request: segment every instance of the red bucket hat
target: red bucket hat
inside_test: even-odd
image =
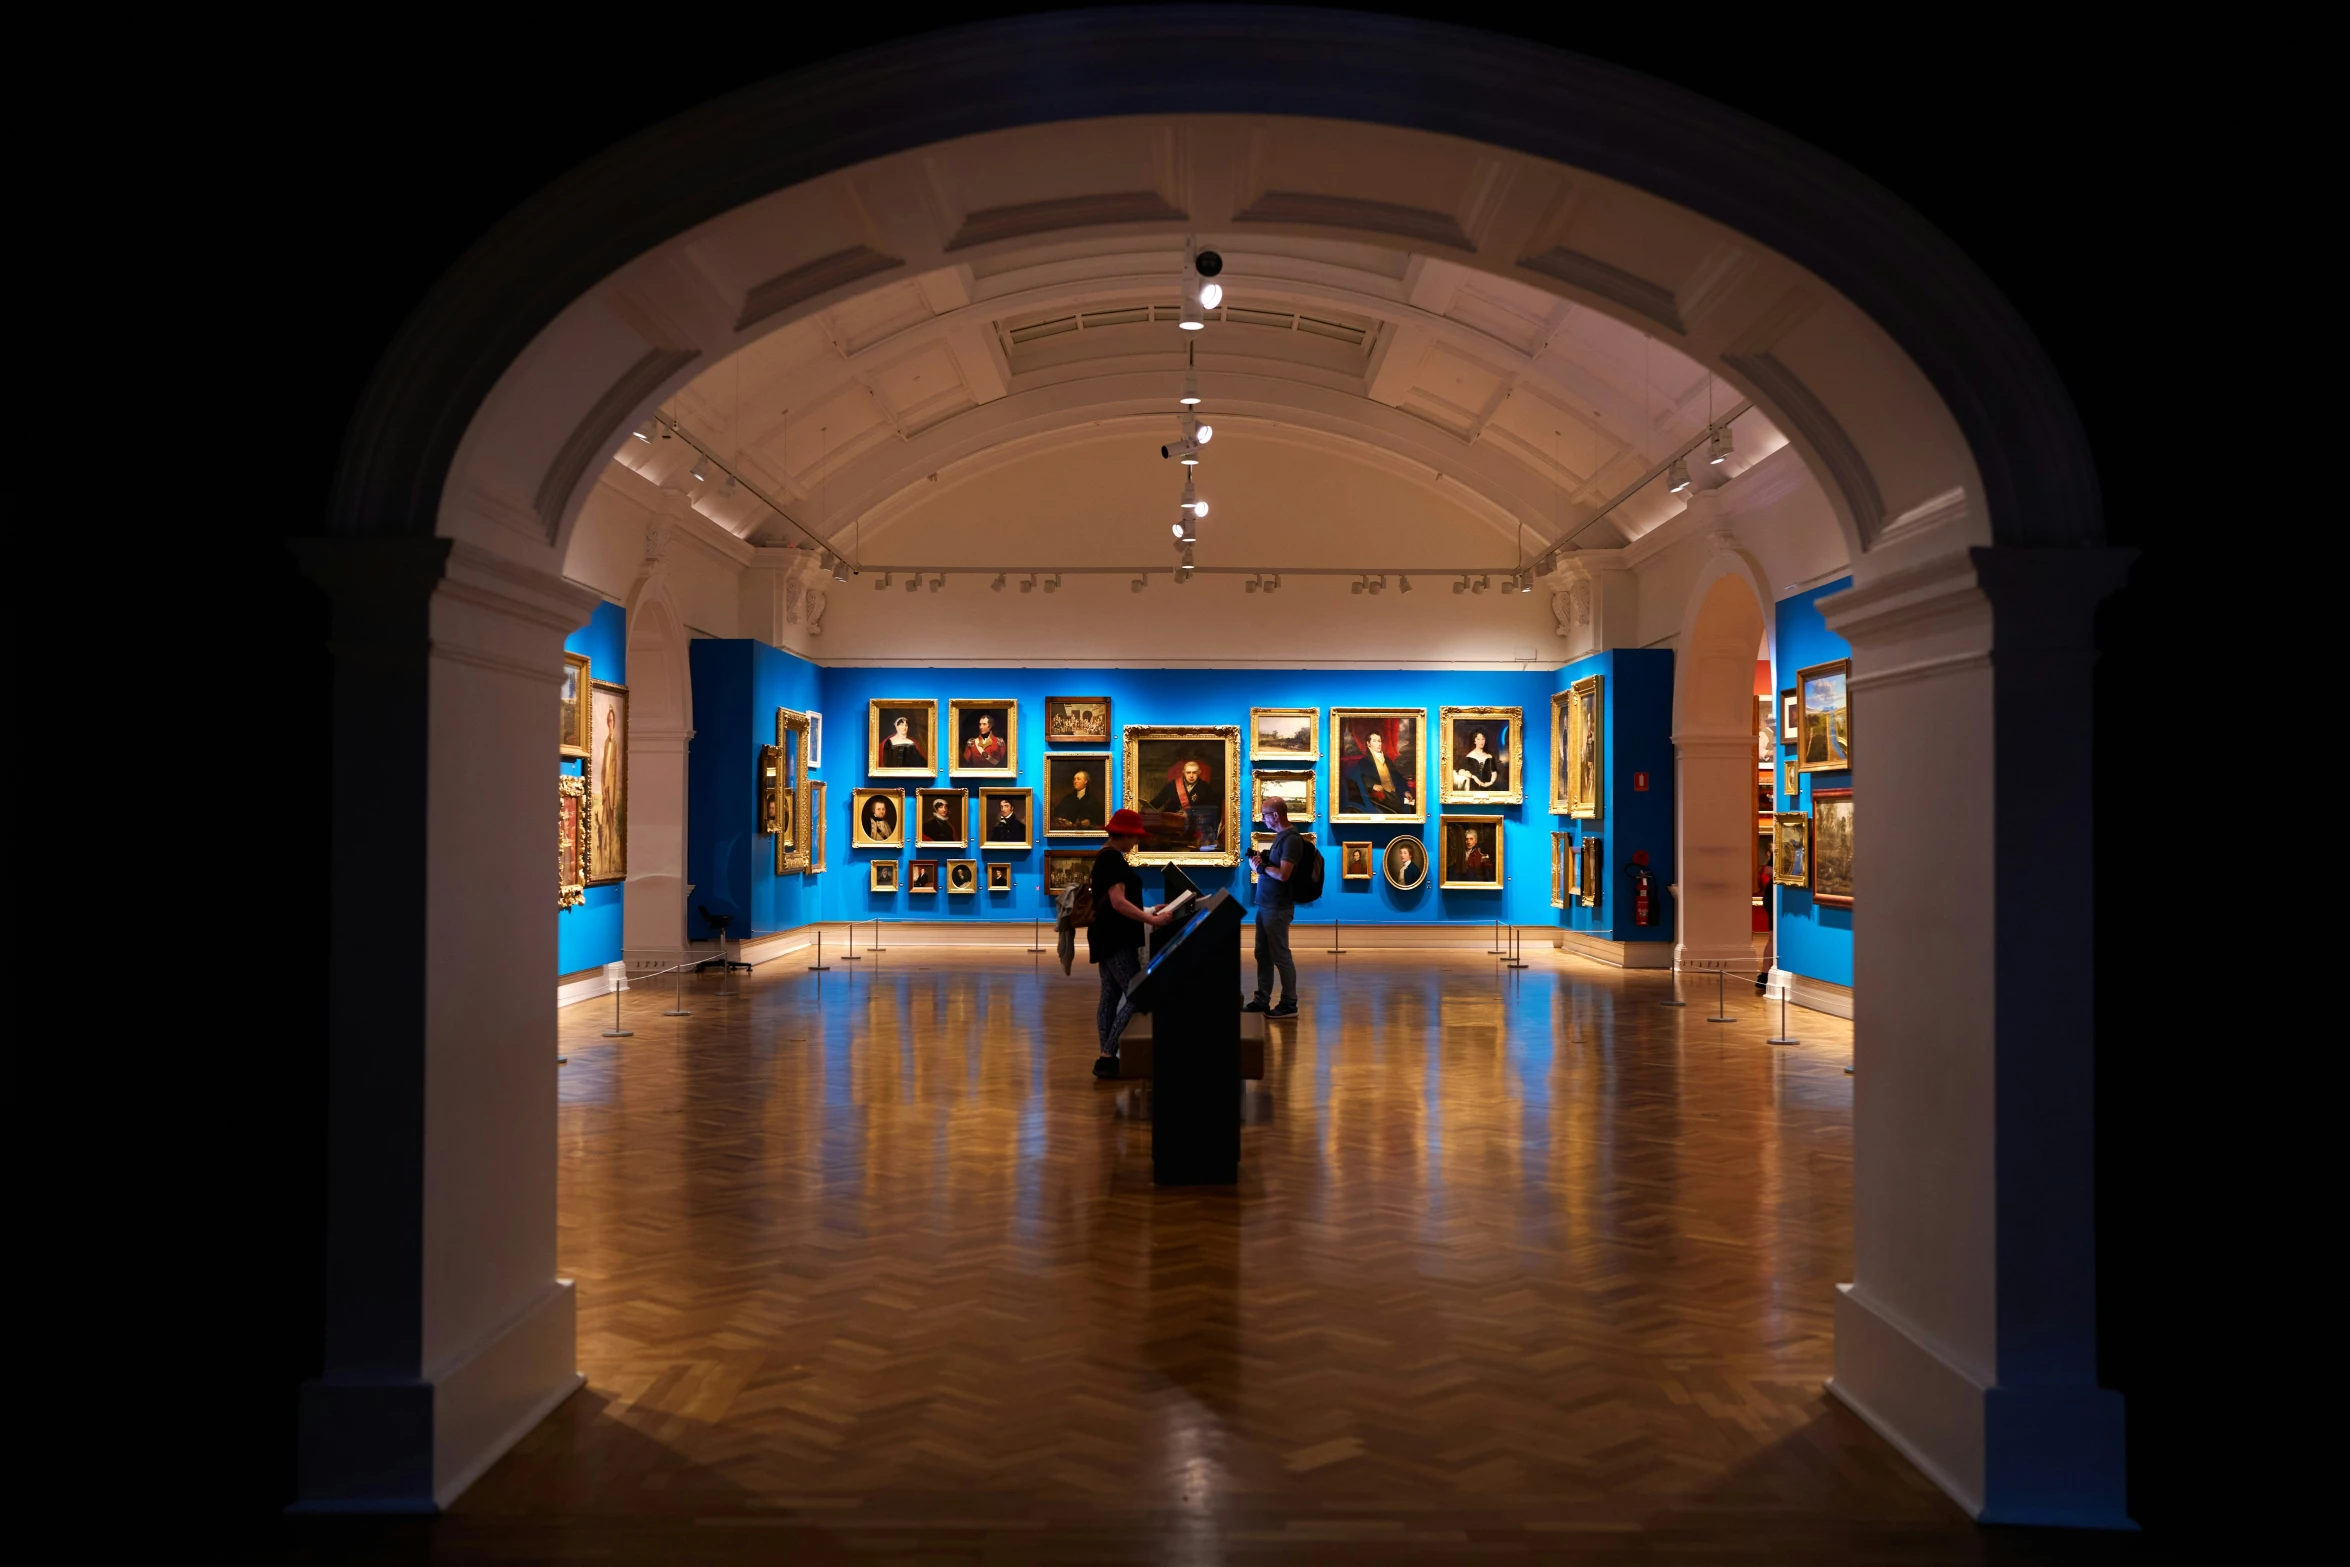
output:
[[[1122,808],[1112,813],[1107,825],[1109,835],[1140,837],[1145,835],[1145,824],[1139,812],[1130,808]]]

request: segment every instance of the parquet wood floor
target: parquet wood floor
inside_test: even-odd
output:
[[[689,991],[692,1018],[666,1019],[667,989],[628,996],[629,1041],[605,1041],[606,1005],[563,1014],[561,1267],[577,1279],[586,1387],[434,1523],[293,1530],[286,1552],[307,1559],[1224,1563],[1228,1561],[1958,1562],[2126,1557],[2128,1541],[1982,1531],[1825,1393],[1833,1284],[1849,1275],[1850,1025],[1796,1010],[1800,1047],[1768,1047],[1778,1013],[1733,985],[1730,1025],[1656,1004],[1670,982],[1539,950],[1519,975],[1479,953],[1307,957],[1304,1016],[1277,1031],[1250,1108],[1238,1189],[1154,1189],[1137,1087],[1091,1081],[1094,971],[1021,955],[905,950],[815,976],[793,962]]]

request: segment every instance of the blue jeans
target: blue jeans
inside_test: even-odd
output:
[[[1272,981],[1277,973],[1281,983],[1283,1001],[1293,1004],[1298,1000],[1297,979],[1290,944],[1294,907],[1289,905],[1273,906],[1259,903],[1256,914],[1255,956],[1257,967],[1256,997],[1270,1002]]]
[[[1118,1041],[1132,1013],[1124,988],[1140,973],[1140,949],[1127,949],[1110,955],[1098,964],[1101,987],[1097,1010],[1097,1028],[1102,1056],[1118,1055]]]

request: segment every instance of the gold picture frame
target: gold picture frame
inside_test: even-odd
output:
[[[1146,834],[1131,856],[1136,865],[1235,865],[1240,861],[1239,782],[1239,726],[1129,725],[1124,727],[1124,805],[1145,813]]]
[[[939,890],[939,860],[925,858],[906,861],[905,891],[911,894],[936,894]]]
[[[591,886],[625,882],[627,873],[628,741],[628,689],[623,685],[593,680],[590,685],[590,755],[585,762],[593,851],[587,884]]]
[[[1580,841],[1577,891],[1579,903],[1587,907],[1597,907],[1600,901],[1600,879],[1603,862],[1603,847],[1601,837],[1587,836]]]
[[[891,858],[877,858],[869,862],[869,892],[884,893],[896,893],[899,885],[899,861]]]
[[[1088,885],[1097,850],[1047,849],[1044,853],[1044,890],[1048,897],[1054,897],[1068,888]]]
[[[770,743],[759,746],[756,815],[756,833],[763,835],[773,835],[781,829],[781,748]]]
[[[1552,697],[1552,753],[1551,812],[1579,819],[1596,819],[1602,815],[1604,788],[1604,676],[1592,675],[1577,681]]]
[[[1850,908],[1854,906],[1854,836],[1853,791],[1849,788],[1823,789],[1814,786],[1810,815],[1810,884],[1813,901],[1824,906]]]
[[[1438,821],[1441,858],[1440,889],[1499,891],[1504,886],[1503,851],[1505,818],[1497,813],[1444,813]]]
[[[869,700],[867,776],[935,778],[939,773],[940,707],[936,700],[878,698]],[[902,719],[906,727],[902,736],[897,728]]]
[[[1851,770],[1853,737],[1849,697],[1850,660],[1842,659],[1798,669],[1799,723],[1797,758],[1799,772],[1842,772]]]
[[[566,650],[563,655],[563,672],[559,687],[559,756],[568,759],[585,759],[588,754],[589,695],[592,683],[590,657]]]
[[[1519,804],[1523,802],[1523,743],[1524,709],[1518,706],[1486,707],[1447,706],[1439,708],[1438,723],[1440,804]],[[1487,747],[1479,756],[1476,740],[1482,733]]]
[[[1107,696],[1045,696],[1044,701],[1045,742],[1049,745],[1066,743],[1108,745],[1113,742],[1114,732],[1111,725],[1112,699]]]
[[[1042,798],[1046,811],[1044,837],[1105,838],[1108,817],[1115,805],[1111,783],[1114,757],[1110,751],[1071,751],[1045,754]],[[1076,787],[1079,774],[1084,774],[1085,789],[1081,796]]]
[[[591,851],[589,818],[586,808],[586,786],[584,778],[576,774],[558,773],[558,910],[579,906],[584,901],[585,871]]]
[[[816,874],[827,870],[827,843],[826,784],[818,781],[808,783],[809,805],[807,819],[809,846],[809,861],[805,874]]]
[[[1566,830],[1555,830],[1551,833],[1552,853],[1550,906],[1563,910],[1567,902],[1568,872],[1567,867],[1572,845],[1571,833]]]
[[[986,865],[986,889],[990,895],[999,893],[1008,894],[1014,892],[1012,864],[1006,862],[991,862]]]
[[[1427,820],[1426,708],[1340,708],[1329,709],[1330,823],[1335,824],[1421,823]],[[1384,759],[1384,775],[1377,764]]]
[[[1287,806],[1291,823],[1302,823],[1315,821],[1316,776],[1313,770],[1268,770],[1254,772],[1251,781],[1251,821],[1261,820],[1267,798],[1279,797]]]
[[[976,895],[980,887],[979,861],[970,859],[952,859],[945,862],[946,890],[950,896],[967,895]]]
[[[862,787],[854,790],[852,798],[852,847],[857,848],[895,848],[904,845],[905,803],[902,791],[894,787]],[[887,808],[878,822],[872,808],[877,800]]]
[[[1034,791],[1026,787],[994,786],[979,789],[980,847],[985,850],[1023,850],[1033,848],[1035,843]],[[1013,808],[1008,819],[1002,808],[1008,804]],[[1005,831],[1007,825],[1016,829],[1016,833]]]
[[[1777,812],[1773,817],[1772,860],[1772,880],[1776,886],[1807,886],[1810,878],[1809,832],[1810,818],[1803,812]]]
[[[1318,761],[1320,757],[1319,734],[1321,710],[1317,707],[1251,707],[1249,728],[1249,755],[1252,764],[1271,762],[1283,764]]]
[[[1397,836],[1390,840],[1380,856],[1383,875],[1391,887],[1406,892],[1419,888],[1426,880],[1429,858],[1424,844],[1418,836]]]
[[[1566,863],[1565,867],[1564,900],[1580,903],[1583,883],[1583,861],[1580,843],[1573,839],[1571,832],[1561,834],[1567,841],[1565,849]]]
[[[969,797],[964,790],[931,788],[915,790],[914,823],[909,843],[925,849],[969,847],[968,815]],[[951,837],[940,825],[951,828]]]
[[[953,747],[949,771],[953,777],[1008,778],[1017,777],[1018,751],[1018,700],[956,698],[948,701],[949,726],[948,738]]]
[[[805,763],[808,730],[806,714],[787,708],[776,709],[776,746],[780,756],[777,789],[779,821],[775,837],[774,874],[806,873],[810,866],[809,817],[809,783]]]
[[[1340,844],[1341,875],[1342,881],[1369,881],[1373,875],[1374,844],[1369,840],[1348,840]]]

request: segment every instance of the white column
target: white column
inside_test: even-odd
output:
[[[555,1016],[556,696],[563,638],[593,613],[596,594],[475,547],[445,540],[327,540],[305,545],[306,565],[335,598],[336,859],[330,1029],[329,1271],[324,1374],[303,1391],[298,1507],[308,1510],[429,1510],[447,1503],[581,1381],[575,1367],[572,1286],[555,1275]]]
[[[1676,846],[1678,939],[1675,957],[1684,970],[1724,969],[1750,973],[1756,964],[1751,942],[1754,841],[1754,744],[1753,737],[1675,734],[1678,841]]]
[[[630,757],[629,870],[624,911],[624,953],[632,968],[660,968],[683,960],[686,951],[685,874],[687,819],[687,759],[691,730],[646,731],[640,727],[631,737]]]
[[[1821,602],[1829,625],[1852,644],[1855,817],[1854,1280],[1839,1287],[1833,1391],[1985,1521],[2125,1527],[2122,1399],[2096,1385],[2093,1213],[2091,807],[2089,788],[2091,614],[2127,561],[2118,551],[1979,549],[1869,581]]]

